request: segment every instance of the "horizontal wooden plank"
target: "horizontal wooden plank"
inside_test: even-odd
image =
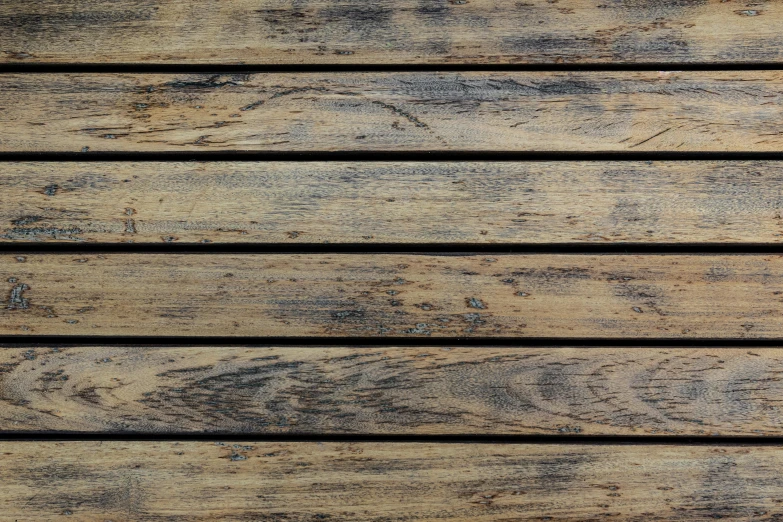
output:
[[[18,432],[138,433],[353,434],[378,434],[671,435],[783,436],[779,398],[783,392],[783,349],[601,348],[476,348],[263,347],[55,347],[0,348],[0,430]]]
[[[776,151],[783,146],[778,124],[783,114],[783,71],[644,72],[300,73],[279,73],[216,75],[114,74],[8,74],[0,77],[0,125],[3,129],[0,151],[239,151],[416,151],[439,150],[503,151]]]
[[[295,520],[386,521],[393,520],[515,521],[530,520],[581,520],[668,521],[776,519],[781,515],[783,449],[767,446],[675,446],[376,443],[134,442],[0,442],[0,504],[7,520],[79,520],[101,522],[108,520]]]
[[[549,337],[621,338],[626,337],[696,338],[782,338],[783,258],[779,255],[585,255],[247,254],[238,255],[96,254],[19,254],[4,254],[0,260],[5,305],[0,309],[0,334],[223,336]]]
[[[359,0],[325,0],[257,2],[250,0],[223,2],[179,0],[83,0],[77,3],[66,0],[27,1],[7,0],[0,5],[0,61],[8,63],[57,63],[326,64],[571,63],[714,62],[718,63],[781,62],[782,9],[779,2],[664,1],[648,2],[609,2],[566,0],[551,2],[540,0],[512,3],[495,0],[468,1],[408,0],[370,5]]]
[[[148,243],[163,242],[200,243],[540,243],[637,242],[690,243],[779,243],[783,237],[783,204],[778,192],[783,183],[783,163],[777,161],[693,162],[368,162],[62,163],[5,163],[0,176],[0,242],[57,242]]]

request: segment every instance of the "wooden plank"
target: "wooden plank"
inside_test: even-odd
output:
[[[256,2],[252,0],[213,2],[205,0],[83,0],[77,3],[66,0],[27,1],[7,0],[0,5],[0,61],[7,63],[40,63],[311,64],[588,63],[701,63],[780,63],[783,10],[779,2],[664,1],[654,2],[610,2],[567,0],[552,2],[540,0],[512,3],[496,0],[448,1],[434,0],[408,0],[372,5],[356,0],[325,0]]]
[[[0,500],[6,520],[79,520],[101,522],[108,520],[339,520],[344,521],[437,520],[471,521],[598,520],[650,521],[779,519],[781,512],[783,450],[775,446],[677,446],[373,443],[140,442],[0,442]]]
[[[3,129],[0,151],[148,151],[420,151],[443,150],[497,151],[699,151],[778,152],[783,145],[778,123],[783,115],[783,71],[629,72],[516,72],[277,73],[218,75],[110,74],[9,74],[0,77],[0,124]]]
[[[103,335],[432,337],[739,338],[782,338],[783,257],[779,255],[588,255],[245,254],[240,255],[96,254],[19,254],[4,254],[0,260],[5,302],[0,312],[0,334]]]
[[[376,162],[54,163],[4,163],[0,177],[0,242],[54,242],[149,243],[171,241],[182,243],[537,243],[639,242],[688,243],[779,243],[783,237],[782,163],[777,161],[695,162]]]
[[[389,434],[658,435],[782,436],[780,397],[783,392],[783,349],[604,348],[465,348],[307,347],[263,348],[239,347],[41,346],[0,348],[0,430],[18,432],[139,433],[332,434]]]

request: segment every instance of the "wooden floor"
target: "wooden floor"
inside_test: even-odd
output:
[[[0,427],[0,521],[587,521],[783,520],[783,10],[783,0],[747,1],[406,0],[372,4],[355,0],[43,0],[0,3]]]

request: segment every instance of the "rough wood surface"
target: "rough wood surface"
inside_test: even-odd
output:
[[[108,520],[160,521],[251,520],[429,521],[616,520],[639,521],[778,520],[783,513],[781,508],[783,452],[778,446],[674,446],[370,443],[140,442],[103,442],[0,442],[0,502],[5,520],[79,520],[101,522]]]
[[[655,62],[780,63],[783,28],[783,9],[778,1],[667,0],[610,2],[577,0],[508,2],[500,0],[402,0],[369,4],[360,0],[193,1],[189,0],[37,0],[7,0],[0,4],[0,63],[91,63],[314,64],[571,63],[634,63]]]
[[[245,336],[530,337],[618,338],[629,337],[701,338],[783,338],[783,256],[777,255],[486,255],[350,254],[194,254],[18,254],[4,254],[0,259],[5,304],[0,311],[0,334]]]
[[[563,243],[603,242],[778,243],[783,237],[783,163],[779,162],[631,162],[378,162],[84,163],[5,163],[0,174],[0,241],[24,242],[59,241],[160,243],[168,240],[181,243]]]
[[[0,151],[284,151],[420,151],[443,150],[503,151],[698,151],[779,152],[783,146],[779,123],[783,115],[783,71],[623,72],[502,72],[284,73],[218,75],[154,74],[11,74],[0,76]]]
[[[206,432],[261,434],[416,434],[695,435],[783,436],[783,411],[778,403],[783,390],[783,351],[779,349],[599,348],[443,348],[313,347],[257,348],[243,347],[37,346],[0,349],[0,430],[19,432],[163,433]]]

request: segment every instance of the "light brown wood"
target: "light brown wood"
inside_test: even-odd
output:
[[[783,232],[780,161],[676,161],[536,162],[530,154],[611,153],[691,152],[778,153],[783,150],[783,70],[783,1],[704,0],[598,1],[405,0],[376,4],[351,0],[80,0],[3,1],[0,8],[0,153],[7,160],[70,152],[73,160],[104,152],[130,153],[121,158],[161,158],[286,159],[275,154],[239,157],[232,152],[289,153],[297,160],[350,158],[359,161],[111,162],[0,162],[0,243],[19,243],[19,252],[0,254],[0,337],[48,343],[0,345],[0,434],[5,439],[43,435],[104,441],[0,441],[0,520],[142,521],[450,521],[604,520],[640,521],[775,520],[783,519],[783,448],[765,444],[683,444],[676,436],[783,437],[783,348],[688,348],[688,339],[783,339],[783,255],[690,255],[422,254],[427,245],[605,243],[777,244]],[[63,243],[351,244],[351,254],[178,254],[69,252]],[[497,338],[558,340],[658,338],[680,347],[490,346]],[[486,346],[367,346],[366,337],[398,338],[480,338]],[[552,434],[584,443],[583,435],[651,436],[638,445],[553,443]],[[420,245],[409,254],[359,254],[361,243]],[[675,71],[696,64],[769,64],[769,70]],[[515,162],[461,162],[455,152],[494,152]],[[180,337],[181,347],[118,343],[150,336]],[[503,72],[493,64],[554,64],[558,70]],[[435,151],[448,162],[376,161]],[[375,442],[367,435],[413,435],[432,443]],[[560,64],[632,64],[607,71],[558,69]],[[282,346],[282,338],[311,338],[322,346]],[[29,250],[30,244],[60,241],[54,253]],[[94,71],[78,73],[8,73],[13,70]],[[475,437],[513,434],[544,437],[526,439]],[[214,346],[193,346],[196,337],[208,337]],[[658,71],[631,70],[654,62]],[[192,441],[156,441],[144,435]]]
[[[435,520],[473,521],[610,520],[638,521],[774,520],[781,515],[783,449],[769,446],[674,446],[370,443],[148,442],[30,442],[0,442],[0,502],[5,520],[156,521],[253,520],[338,520],[342,521]]]
[[[782,163],[777,161],[691,162],[587,162],[281,162],[131,163],[121,162],[71,163],[39,162],[2,164],[0,178],[0,241],[20,242],[205,243],[590,243],[620,242],[705,243],[779,243],[783,237]]]
[[[0,76],[0,151],[147,151],[418,151],[447,150],[492,151],[680,151],[778,152],[783,146],[779,125],[783,112],[783,71],[621,72],[503,72],[285,73],[219,75],[156,74],[9,74]]]
[[[656,62],[780,63],[783,13],[780,2],[658,0],[642,2],[609,2],[576,0],[508,2],[497,0],[407,0],[370,4],[357,0],[257,1],[157,0],[82,0],[77,3],[65,0],[7,0],[0,4],[0,61],[10,63],[36,63],[287,64],[308,64],[575,63],[639,63]]]
[[[50,346],[44,347],[0,348],[0,430],[7,432],[147,433],[344,434],[448,434],[601,435],[782,436],[783,412],[779,404],[783,388],[783,350],[758,348],[575,348],[425,347],[409,348],[363,347],[235,347]]]
[[[5,305],[0,309],[0,334],[93,335],[309,336],[626,338],[631,337],[676,338],[783,338],[783,256],[777,255],[578,255],[254,254],[29,254],[4,254],[0,260]]]

